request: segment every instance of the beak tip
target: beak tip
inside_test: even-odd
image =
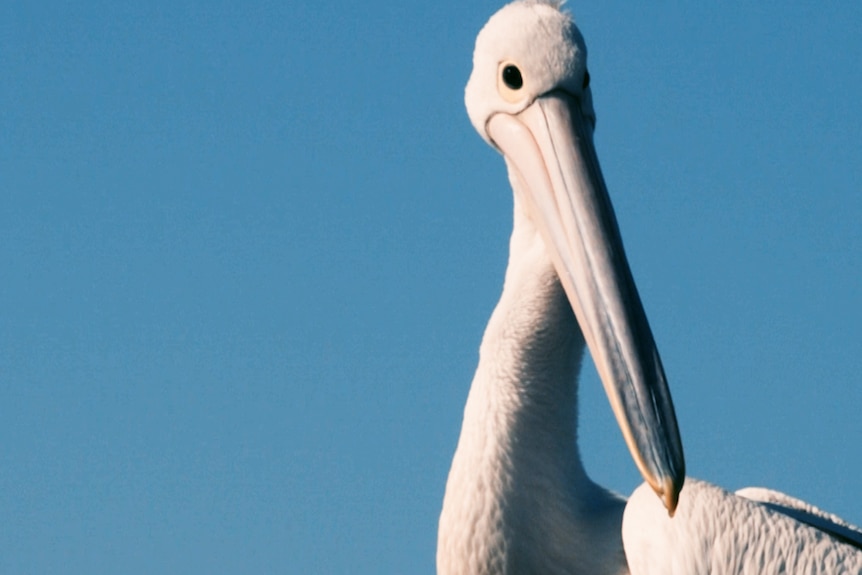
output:
[[[678,505],[680,493],[682,489],[684,479],[678,484],[670,477],[665,477],[663,484],[659,489],[656,489],[657,493],[662,500],[667,510],[670,517],[673,517]]]

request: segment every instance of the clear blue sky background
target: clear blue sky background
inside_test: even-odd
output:
[[[496,2],[5,2],[0,16],[0,573],[18,574],[433,573],[437,516],[481,335],[501,288],[511,221],[511,197],[502,160],[472,132],[462,102],[476,32],[500,5]],[[679,416],[690,474],[733,488],[762,484],[787,491],[862,524],[862,4],[858,2],[723,2],[711,7],[672,2],[649,8],[611,1],[568,3],[586,36],[598,121],[596,142],[639,287],[665,363]],[[583,378],[583,455],[595,479],[625,494],[640,483],[589,363]]]

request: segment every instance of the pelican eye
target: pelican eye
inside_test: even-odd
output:
[[[507,87],[513,90],[519,90],[523,85],[523,79],[520,70],[515,66],[510,64],[504,67],[502,73],[502,78]]]
[[[584,78],[583,81],[582,90],[586,90],[589,86],[590,82],[590,77],[589,72],[585,70]]]
[[[503,61],[498,65],[497,82],[497,91],[506,102],[513,103],[524,101],[528,96],[528,86],[520,69],[513,61]]]

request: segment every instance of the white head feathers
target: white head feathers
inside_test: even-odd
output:
[[[592,113],[591,97],[584,81],[586,69],[586,45],[570,14],[561,11],[562,1],[520,0],[505,6],[492,17],[478,35],[474,53],[473,70],[465,90],[465,102],[470,120],[482,137],[489,141],[485,127],[487,120],[496,112],[515,114],[526,108],[538,97],[554,89],[560,89],[582,98]],[[523,88],[517,92],[518,98],[504,98],[500,92],[500,76],[504,67],[511,63],[517,66],[523,78]]]

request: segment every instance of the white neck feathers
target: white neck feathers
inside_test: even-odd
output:
[[[467,401],[461,435],[448,480],[440,522],[437,561],[440,574],[615,573],[626,572],[620,537],[621,516],[624,502],[591,482],[583,469],[577,445],[577,377],[585,342],[538,232],[519,207],[516,198],[514,228],[510,244],[510,257],[502,296],[488,324],[481,346],[479,363]]]

